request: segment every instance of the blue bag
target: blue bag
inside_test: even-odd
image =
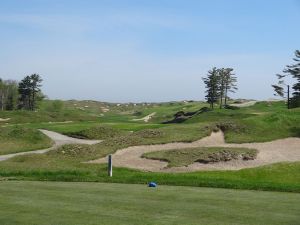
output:
[[[156,187],[158,185],[154,182],[150,182],[148,185],[148,187]]]

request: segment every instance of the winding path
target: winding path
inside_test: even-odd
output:
[[[58,147],[67,144],[86,144],[90,145],[99,143],[102,141],[100,140],[87,140],[74,138],[70,137],[51,131],[45,130],[41,130],[40,128],[40,131],[53,140],[54,144],[52,147],[46,149],[38,150],[23,152],[15,153],[4,155],[0,155],[0,161],[2,161],[6,160],[15,156],[21,155],[32,154],[40,154],[45,153]]]
[[[287,161],[289,162],[300,161],[300,138],[289,138],[277,140],[269,142],[259,143],[231,144],[225,143],[223,132],[216,132],[218,133],[213,133],[209,136],[197,141],[190,143],[173,143],[156,145],[140,146],[134,146],[119,150],[113,155],[113,164],[117,167],[124,167],[146,171],[159,172],[187,172],[205,170],[236,170],[260,166],[274,163]],[[254,160],[245,161],[241,160],[235,160],[210,164],[194,163],[188,166],[167,168],[167,162],[142,158],[141,157],[144,153],[156,151],[165,151],[173,149],[191,148],[198,147],[213,147],[211,146],[228,147],[240,147],[257,149],[259,152],[257,158]],[[94,160],[88,163],[106,163],[108,159],[104,158]]]

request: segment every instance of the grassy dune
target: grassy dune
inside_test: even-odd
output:
[[[300,217],[300,195],[292,193],[226,190],[224,189],[159,186],[155,189],[151,189],[144,185],[89,183],[35,182],[6,182],[2,181],[0,187],[0,192],[6,194],[1,196],[0,211],[0,223],[8,225],[13,224],[29,225],[34,224],[44,225],[57,224],[132,224],[186,224],[209,225],[222,224],[247,225],[270,224],[274,225],[285,224],[298,224]]]
[[[19,126],[15,126],[11,127],[0,127],[0,155],[8,154],[13,153],[29,151],[34,150],[47,148],[52,146],[52,141],[46,136],[39,131],[35,129],[28,128],[24,128]]]

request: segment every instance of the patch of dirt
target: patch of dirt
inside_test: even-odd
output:
[[[241,107],[248,107],[253,105],[257,103],[257,101],[249,101],[241,103],[236,103],[230,104],[230,106]]]
[[[50,121],[47,123],[52,124],[64,124],[73,123],[73,121],[69,121],[55,122]]]
[[[103,113],[109,112],[111,110],[108,108],[104,107],[100,107],[100,108]]]
[[[6,122],[10,120],[12,118],[0,118],[0,122]]]
[[[157,112],[154,112],[142,118],[138,119],[134,119],[131,121],[140,121],[149,122],[156,113]]]
[[[204,170],[236,170],[261,166],[274,163],[287,161],[289,162],[300,161],[300,138],[289,138],[277,140],[269,142],[259,143],[229,144],[225,143],[223,132],[219,131],[220,132],[213,132],[210,136],[191,143],[174,143],[144,146],[134,146],[119,150],[113,155],[113,165],[117,167],[125,167],[144,171],[161,172],[188,172]],[[238,160],[234,160],[226,162],[219,162],[211,164],[205,164],[197,162],[188,166],[180,167],[167,168],[167,162],[147,159],[141,157],[144,153],[158,151],[164,151],[173,149],[194,148],[197,147],[224,147],[249,148],[258,150],[257,159],[248,161]],[[91,161],[88,163],[107,163],[107,157]]]

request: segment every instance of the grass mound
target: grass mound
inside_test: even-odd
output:
[[[52,143],[52,142],[49,138],[39,131],[35,129],[22,127],[18,126],[15,126],[11,127],[0,127],[0,155],[8,154],[13,153],[22,152],[51,147]]]
[[[195,162],[206,163],[212,163],[224,161],[228,161],[236,159],[248,160],[252,160],[256,158],[258,151],[254,149],[240,148],[211,147],[207,148],[190,148],[177,150],[161,151],[146,153],[142,156],[149,159],[168,161],[168,167],[173,167],[186,166],[191,164]]]
[[[146,129],[144,130],[143,130],[133,133],[133,135],[141,138],[158,138],[163,136],[164,134],[164,132],[160,130],[156,129]]]
[[[104,139],[117,137],[123,133],[121,130],[115,129],[111,127],[107,126],[95,126],[97,127],[93,127],[76,132],[69,133],[69,135],[74,137],[88,139]]]
[[[95,149],[88,145],[72,144],[67,144],[69,145],[64,145],[55,150],[48,152],[47,154],[51,156],[52,155],[68,158],[74,158],[78,160],[82,160],[82,158],[95,154]]]

